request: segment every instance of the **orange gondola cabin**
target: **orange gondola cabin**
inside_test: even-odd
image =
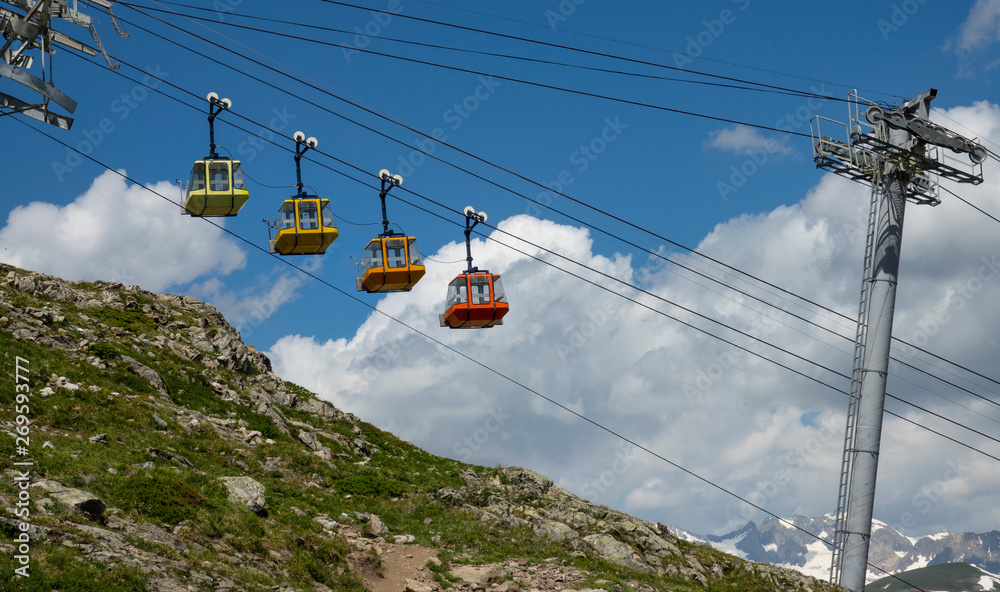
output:
[[[400,186],[403,180],[400,175],[392,175],[387,169],[382,169],[378,175],[381,181],[381,190],[379,196],[381,201],[383,233],[371,240],[365,248],[357,279],[357,290],[369,293],[408,291],[425,275],[425,270],[415,237],[405,235],[389,230],[390,223],[387,218],[386,196],[393,187]]]
[[[357,278],[357,288],[369,293],[397,291],[409,291],[426,273],[415,238],[402,235],[389,235],[376,237],[366,245],[362,261],[362,275]]]
[[[489,328],[502,324],[502,319],[509,311],[509,305],[499,275],[472,266],[471,245],[470,236],[473,228],[480,222],[485,222],[487,218],[485,212],[477,212],[469,205],[464,211],[466,218],[465,238],[466,240],[468,268],[451,282],[448,287],[445,312],[439,315],[440,326],[454,329],[475,328]]]

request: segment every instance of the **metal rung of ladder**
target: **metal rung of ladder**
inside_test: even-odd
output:
[[[862,287],[859,302],[859,309],[854,351],[850,397],[845,433],[842,466],[838,491],[838,502],[834,530],[834,546],[832,553],[830,582],[836,585],[840,583],[840,574],[843,562],[843,553],[847,537],[848,509],[848,499],[850,491],[855,450],[855,429],[859,408],[862,378],[864,369],[865,346],[868,324],[868,312],[875,241],[879,204],[881,200],[881,181],[875,177],[881,173],[881,162],[875,166],[871,185],[872,189],[865,249]]]

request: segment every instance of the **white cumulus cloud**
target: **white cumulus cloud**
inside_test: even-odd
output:
[[[957,48],[964,51],[981,50],[1000,39],[1000,0],[977,0],[970,10],[969,15],[960,27]]]
[[[345,409],[436,453],[483,465],[518,464],[551,476],[557,484],[598,503],[697,532],[719,532],[765,517],[752,503],[781,515],[820,516],[835,509],[847,399],[852,349],[869,189],[829,174],[797,203],[720,223],[698,246],[698,250],[833,309],[833,313],[690,255],[680,260],[751,294],[741,294],[648,256],[596,254],[588,230],[521,215],[502,222],[492,236],[649,306],[640,306],[491,241],[473,241],[475,264],[502,274],[512,308],[503,325],[489,330],[451,331],[437,326],[447,283],[463,266],[429,265],[427,276],[409,293],[387,295],[352,338],[331,340],[299,335],[283,337],[269,350],[277,372]],[[996,223],[946,194],[938,208],[912,205],[907,209],[894,334],[986,374],[994,374],[1000,328],[1000,248]],[[876,516],[913,536],[942,529],[987,531],[1000,525],[983,522],[1000,503],[995,486],[996,461],[890,415],[885,419]],[[989,434],[996,434],[1000,407],[894,363],[889,376],[889,393]],[[997,401],[1000,387],[918,352],[894,346],[893,355]],[[889,411],[996,455],[998,444],[890,398]],[[988,137],[1000,131],[1000,109],[983,103],[944,112],[947,117]],[[990,161],[982,185],[951,188],[986,211],[1000,213],[1000,167]],[[521,236],[637,286],[628,287],[538,251],[500,232]],[[432,257],[443,262],[463,259],[465,245],[450,243]],[[930,503],[916,495],[935,486],[948,491]],[[710,485],[709,480],[748,500],[740,501]],[[711,323],[667,300],[729,325]],[[726,339],[727,343],[686,326],[682,321]],[[756,336],[782,349],[752,340]]]
[[[704,143],[704,147],[746,155],[751,155],[762,151],[771,154],[787,155],[793,151],[785,140],[765,136],[756,129],[742,125],[737,125],[733,127],[710,131],[708,140]]]
[[[0,231],[0,259],[9,264],[74,280],[104,279],[139,285],[152,291],[162,291],[171,286],[189,282],[205,274],[226,274],[243,267],[246,259],[244,252],[218,228],[201,220],[181,215],[179,207],[137,185],[128,185],[118,173],[107,171],[96,178],[87,191],[65,206],[42,202],[34,202],[14,208],[9,215],[6,224]],[[160,182],[148,186],[161,195],[174,195],[177,189],[168,182]]]

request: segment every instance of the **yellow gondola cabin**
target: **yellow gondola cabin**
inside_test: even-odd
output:
[[[192,168],[183,206],[186,212],[194,216],[235,216],[248,201],[249,196],[240,162],[224,158],[197,160]]]
[[[229,99],[220,99],[214,91],[206,97],[209,103],[210,155],[194,162],[182,204],[185,213],[194,216],[236,216],[249,199],[249,195],[240,161],[221,156],[217,153],[214,134],[214,119],[223,111],[229,109],[232,103]]]
[[[322,254],[338,238],[339,231],[335,226],[334,217],[328,200],[314,197],[287,199],[279,209],[275,227],[277,231],[275,238],[270,241],[270,252],[283,255]]]

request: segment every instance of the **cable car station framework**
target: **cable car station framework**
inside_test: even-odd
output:
[[[22,114],[66,130],[70,129],[74,120],[68,116],[52,111],[53,102],[70,114],[75,112],[77,103],[54,85],[52,64],[55,44],[92,56],[100,52],[112,70],[120,67],[113,53],[109,54],[101,37],[100,23],[76,9],[76,1],[71,9],[66,0],[0,0],[0,1],[21,11],[24,15],[0,6],[0,31],[4,39],[0,52],[0,77],[14,81],[40,94],[42,99],[25,101],[0,91],[0,115]],[[92,34],[96,49],[51,28],[53,20],[58,18],[85,28]],[[113,3],[107,0],[89,0],[106,10],[119,37],[128,37],[113,11]],[[41,78],[29,72],[34,59],[25,52],[36,48],[41,50]]]
[[[938,94],[931,88],[905,104],[887,109],[859,98],[855,90],[849,95],[850,126],[818,116],[811,121],[815,165],[872,187],[850,395],[838,496],[830,582],[858,592],[864,592],[884,405],[904,214],[906,201],[932,206],[939,205],[938,188],[940,177],[960,183],[982,183],[982,164],[988,153],[978,142],[969,140],[929,121],[930,103]],[[847,142],[821,134],[820,126],[846,128]],[[967,162],[942,150],[967,156]],[[860,109],[866,107],[863,120]]]

